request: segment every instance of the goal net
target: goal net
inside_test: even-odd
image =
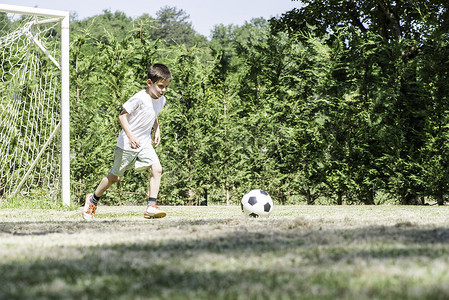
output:
[[[62,198],[65,205],[70,203],[70,189],[67,176],[67,152],[68,130],[62,126],[68,127],[68,107],[64,107],[64,101],[67,101],[68,93],[68,83],[63,83],[69,79],[65,73],[68,67],[65,53],[69,50],[62,46],[63,42],[67,43],[68,39],[62,36],[62,21],[69,16],[65,13],[54,11],[0,5],[0,57],[1,61],[0,72],[0,201],[6,198],[17,196],[40,198],[56,201]],[[67,64],[63,70],[62,63]]]

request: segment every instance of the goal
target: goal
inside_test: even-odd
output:
[[[0,200],[16,196],[44,198],[55,201],[62,199],[63,205],[70,205],[70,135],[69,112],[69,12],[0,4],[0,184]]]

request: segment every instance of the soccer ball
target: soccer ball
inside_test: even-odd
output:
[[[250,191],[243,196],[241,200],[241,208],[244,213],[252,217],[267,217],[271,214],[273,207],[273,202],[271,198],[268,193],[264,191],[259,189],[255,189]]]

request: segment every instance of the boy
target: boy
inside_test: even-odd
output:
[[[152,144],[156,146],[160,144],[160,132],[157,115],[166,104],[166,100],[164,96],[171,81],[172,77],[170,70],[164,64],[155,64],[149,67],[147,75],[147,81],[148,87],[132,96],[128,101],[123,104],[123,110],[119,116],[119,121],[122,129],[118,137],[117,145],[114,154],[114,164],[109,174],[103,178],[94,193],[87,194],[83,212],[84,219],[89,220],[93,219],[96,212],[98,201],[105,191],[113,184],[119,181],[125,171],[134,167],[137,170],[150,169],[152,175],[149,182],[150,188],[150,192],[147,207],[144,214],[144,218],[161,218],[166,216],[166,212],[162,211],[156,204],[161,179],[162,167]],[[154,140],[151,139],[151,132],[154,128]]]

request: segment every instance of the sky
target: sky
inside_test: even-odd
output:
[[[246,22],[254,18],[261,17],[267,19],[278,16],[287,11],[300,7],[300,1],[284,0],[159,0],[157,1],[151,0],[44,0],[0,0],[0,3],[13,5],[35,7],[46,9],[63,10],[78,14],[77,20],[81,20],[93,16],[101,14],[106,9],[112,12],[119,11],[123,12],[129,17],[138,17],[145,13],[156,18],[156,13],[162,7],[166,6],[175,7],[183,10],[190,16],[190,20],[195,30],[204,36],[209,37],[211,29],[218,24],[231,25],[229,24],[242,25]]]

